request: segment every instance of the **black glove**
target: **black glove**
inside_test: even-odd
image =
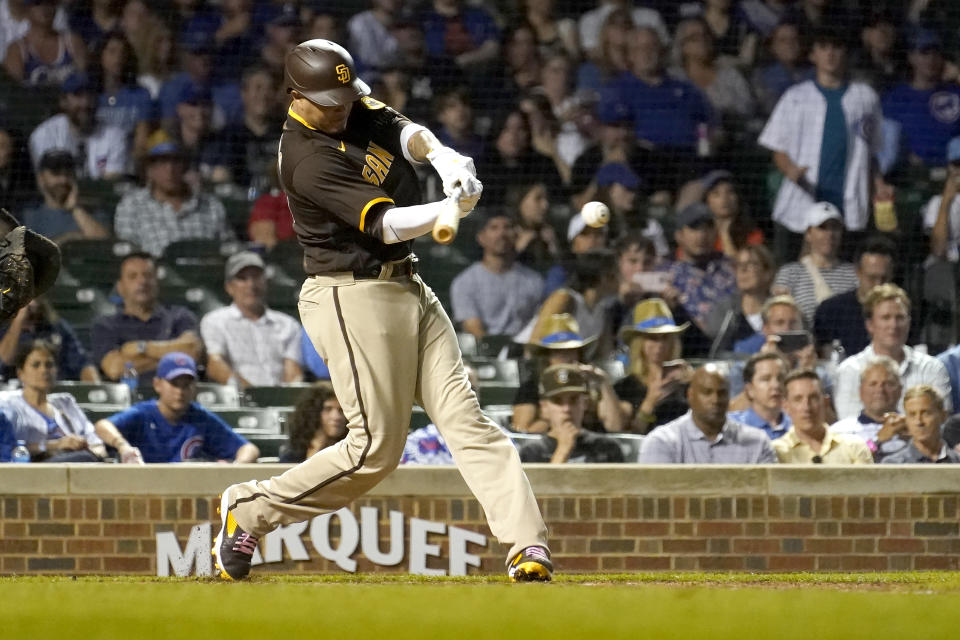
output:
[[[16,219],[5,210],[0,209],[0,233],[6,233],[0,243],[0,322],[6,322],[15,316],[18,311],[36,297],[47,291],[55,282],[61,266],[61,254],[58,246],[47,238],[18,224]]]

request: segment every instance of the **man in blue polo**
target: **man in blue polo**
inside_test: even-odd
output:
[[[195,361],[185,353],[173,352],[160,358],[153,384],[158,398],[138,403],[108,419],[97,421],[96,430],[109,442],[125,441],[138,449],[145,463],[169,463],[193,461],[256,462],[259,455],[258,448],[236,433],[220,418],[195,402],[197,374]]]
[[[728,412],[728,418],[746,425],[762,429],[771,440],[782,437],[792,425],[790,418],[783,410],[784,382],[789,366],[785,359],[779,354],[774,352],[765,352],[751,355],[743,369],[744,392],[750,404],[745,410]]]
[[[919,162],[932,167],[945,166],[947,142],[960,134],[960,85],[943,82],[944,59],[940,37],[932,30],[920,29],[911,37],[908,60],[912,70],[910,82],[898,85],[883,97],[883,114],[900,125],[903,141],[913,163]]]

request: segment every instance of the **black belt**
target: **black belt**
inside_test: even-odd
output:
[[[400,262],[392,264],[392,271],[390,277],[410,277],[418,273],[418,269],[417,264],[419,260],[415,257]],[[384,265],[377,265],[368,269],[353,272],[354,279],[379,279]]]

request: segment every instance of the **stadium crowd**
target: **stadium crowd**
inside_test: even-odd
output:
[[[435,130],[441,142],[474,159],[485,193],[449,247],[419,239],[420,272],[455,321],[478,395],[529,462],[786,463],[960,462],[960,357],[957,288],[960,234],[960,6],[952,0],[875,1],[841,0],[372,0],[368,3],[266,0],[174,0],[0,0],[0,204],[63,247],[64,268],[57,286],[0,330],[0,359],[7,388],[0,392],[0,461],[23,439],[33,460],[149,462],[299,460],[345,437],[346,421],[295,310],[303,256],[276,176],[277,148],[288,100],[283,79],[284,54],[302,39],[326,38],[346,45],[377,99]],[[441,429],[415,414],[403,463],[450,464]],[[609,206],[610,224],[595,229],[577,212],[590,200]],[[438,199],[442,185],[426,170],[420,176],[426,199]]]

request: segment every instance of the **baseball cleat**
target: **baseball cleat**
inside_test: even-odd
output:
[[[211,552],[215,559],[215,564],[221,578],[228,580],[242,580],[249,574],[253,554],[257,547],[258,539],[244,531],[238,524],[228,509],[229,489],[220,496],[221,502],[217,510],[221,520],[221,529],[216,537]]]
[[[552,579],[553,566],[549,558],[547,550],[539,546],[528,546],[514,558],[508,569],[508,575],[512,582],[531,582],[535,581],[548,582]]]

